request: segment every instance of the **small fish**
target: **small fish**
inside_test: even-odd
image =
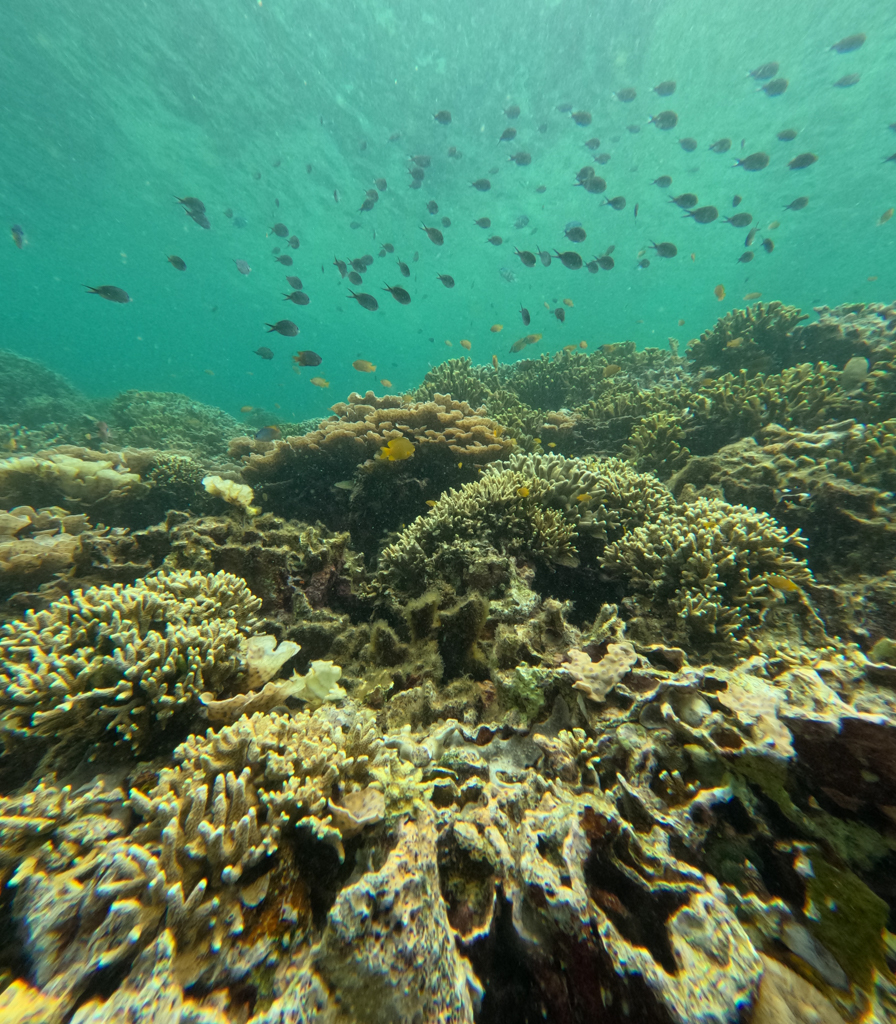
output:
[[[490,218],[484,217],[477,219],[474,223],[481,228],[485,229],[490,228],[491,224]]]
[[[393,386],[392,382],[384,378],[379,381],[381,385],[386,388],[392,388]]]
[[[611,256],[605,254],[596,258],[599,268],[606,271],[611,270],[615,267],[615,262]]]
[[[261,410],[251,405],[245,405],[240,408],[240,412],[245,414],[257,412],[261,411]]]
[[[667,188],[672,182],[671,176],[663,175],[651,182],[661,188]]]
[[[624,209],[626,205],[626,199],[622,196],[617,196],[611,199],[602,201],[602,205],[610,205],[613,209],[618,211]]]
[[[530,165],[532,161],[531,153],[520,151],[507,158],[521,167]]]
[[[738,166],[743,168],[748,171],[758,171],[763,169],[768,166],[770,157],[765,152],[758,152],[749,155],[745,158],[736,160],[734,166]]]
[[[751,292],[744,295],[744,301],[752,301],[761,298],[762,292]]]
[[[534,266],[536,262],[536,256],[532,252],[515,248],[514,250],[514,254],[518,255],[523,265],[530,268]]]
[[[460,345],[467,350],[471,350],[471,342],[467,339],[460,339]]]
[[[592,121],[592,116],[589,112],[583,111],[571,112],[571,118],[577,126],[583,127],[590,125]]]
[[[771,574],[766,577],[766,581],[775,589],[787,593],[795,593],[801,589],[796,583],[787,577],[777,574]]]
[[[246,261],[241,259],[233,259],[237,269],[242,275],[247,276],[251,273],[251,269]]]
[[[687,137],[679,140],[679,144],[685,152],[692,152],[696,150],[698,146],[697,140],[691,137]]]
[[[470,183],[477,191],[484,192],[489,191],[491,187],[491,183],[488,179],[482,178]]]
[[[556,318],[558,320],[562,323],[564,322],[566,316],[565,311],[562,307],[558,307],[554,309],[553,314]]]
[[[338,190],[339,189],[334,189],[333,194],[334,201],[338,204],[340,201],[340,194]]]
[[[845,75],[833,83],[835,88],[849,88],[859,83],[862,74],[854,73]]]
[[[358,302],[360,306],[369,311],[376,311],[378,308],[378,303],[375,297],[367,293],[355,293],[354,291],[350,291],[350,296]]]
[[[726,222],[737,228],[747,226],[752,222],[753,218],[751,214],[744,212],[733,216],[724,218]]]
[[[261,428],[255,433],[254,438],[256,441],[269,442],[281,438],[281,430],[275,425],[270,425]]]
[[[500,274],[504,280],[511,284],[516,282],[517,278],[513,271],[506,267],[502,266],[499,271]]]
[[[179,271],[186,271],[186,262],[180,257],[175,255],[167,256],[167,261]]]
[[[537,342],[542,339],[542,335],[537,333],[529,334],[517,340],[511,347],[509,351],[514,354],[520,352],[524,348]]]
[[[762,242],[762,246],[767,253],[771,253],[774,249],[774,243],[772,239],[766,238]]]
[[[706,206],[691,210],[686,210],[683,215],[691,218],[696,222],[702,224],[710,223],[717,219],[718,215],[718,211],[716,207],[712,206]]]
[[[377,366],[366,360],[360,359],[352,362],[352,367],[360,372],[371,373],[375,372]]]
[[[21,250],[25,243],[25,236],[23,228],[19,225],[16,224],[11,227],[11,236],[17,248]]]
[[[291,288],[298,290],[302,290],[302,282],[300,278],[296,276],[287,276],[286,279]]]
[[[651,90],[659,96],[664,97],[671,95],[676,91],[676,82],[673,80],[667,80],[657,85]]]
[[[293,260],[291,256],[285,255],[277,255],[273,258],[279,263],[285,266],[293,266]]]
[[[312,350],[299,350],[292,358],[293,362],[300,366],[316,366],[320,365],[322,361],[322,357]]]
[[[621,372],[622,368],[619,364],[612,364],[612,363],[605,366],[602,371],[602,375],[605,379],[610,378]]]
[[[751,246],[758,232],[758,227],[753,227],[748,233],[745,239],[744,243],[745,247]]]
[[[777,73],[780,65],[776,62],[768,62],[761,65],[747,74],[757,80],[765,80],[773,78]]]
[[[300,290],[294,290],[294,291],[284,294],[283,298],[297,305],[302,306],[308,305],[310,302],[310,298],[307,294]]]
[[[564,233],[571,242],[578,243],[584,241],[587,236],[585,230],[580,226],[574,226],[566,229]]]
[[[650,245],[655,251],[657,255],[663,258],[671,258],[677,255],[678,249],[672,242],[662,242],[658,244],[651,242]]]
[[[514,223],[514,228],[520,230],[526,227],[529,223],[529,219],[526,215],[521,215]]]
[[[563,300],[563,304],[570,308],[574,307],[574,301],[568,298],[564,298]]]
[[[541,251],[539,247],[536,253],[540,259],[543,266],[548,267],[551,265],[552,258],[550,253]]]
[[[535,190],[535,192],[539,194],[543,194],[546,190],[546,186],[543,185],[539,185]]]
[[[724,300],[726,294],[724,286],[722,284],[718,284],[713,290],[715,297],[720,301]]]
[[[776,137],[780,141],[793,141],[797,136],[798,132],[793,129],[786,129],[778,132]]]
[[[650,265],[650,259],[644,258],[638,262],[637,267],[638,270],[647,269]]]
[[[414,456],[415,445],[408,439],[404,437],[390,439],[386,446],[382,447],[376,458],[387,461],[403,461]]]
[[[846,37],[831,46],[830,50],[840,53],[846,53],[851,52],[859,48],[864,44],[866,37],[864,33],[858,33]]]
[[[400,271],[403,276],[408,277],[410,276],[410,270],[406,264],[399,259],[397,259],[397,263]]]
[[[336,258],[334,258],[333,264],[339,271],[342,278],[345,278],[347,273],[347,264],[344,262]]]
[[[895,208],[891,207],[884,211],[877,221],[877,225],[879,226],[885,223],[890,220],[894,213]]]
[[[650,123],[654,124],[659,130],[670,130],[676,126],[678,122],[678,115],[673,111],[664,111],[648,119]]]
[[[797,211],[803,209],[809,204],[809,197],[802,196],[804,197],[799,197],[788,204],[783,208]]]
[[[858,389],[864,382],[868,375],[870,368],[869,360],[864,357],[852,357],[845,365],[840,375],[840,384],[844,391],[850,393]]]
[[[441,110],[432,116],[440,125],[446,125],[452,122],[452,116],[450,112],[446,110]]]
[[[636,203],[634,207],[634,217],[637,218],[639,209],[639,203]]]
[[[504,115],[510,119],[515,119],[519,116],[521,111],[519,105],[514,104],[504,109]]]
[[[292,248],[297,250],[300,246],[300,241],[297,236],[293,235],[287,240],[287,244]]]
[[[722,138],[712,143],[709,147],[710,150],[717,153],[726,153],[731,147],[731,140],[728,138]]]
[[[494,246],[500,246],[503,242],[503,237],[496,235],[494,235],[489,237],[486,241]]]
[[[228,218],[228,219],[232,219],[234,215],[232,208],[227,207],[224,211],[224,216]]]
[[[176,201],[180,204],[189,212],[204,214],[206,210],[205,204],[198,198],[189,196],[181,198],[175,196]]]
[[[737,262],[742,263],[747,263],[752,261],[754,257],[754,253],[751,251],[747,251],[742,254],[738,258]]]
[[[595,162],[599,164],[604,165],[611,160],[611,155],[605,152],[595,157]]]
[[[401,304],[406,305],[411,302],[411,296],[405,289],[399,286],[387,286],[383,290],[387,291]]]
[[[287,337],[295,337],[299,332],[297,325],[291,320],[284,319],[279,321],[274,324],[264,324],[269,328],[268,333],[275,332]]]
[[[630,103],[635,99],[637,94],[634,88],[627,87],[617,91],[614,94],[618,101],[625,103]]]
[[[530,496],[530,490],[527,486],[522,486],[517,488],[516,492],[519,497],[525,498]]]
[[[274,358],[274,354],[272,350],[266,346],[262,346],[258,349],[254,350],[254,354],[256,354],[265,360],[270,360]]]
[[[775,97],[783,94],[786,90],[788,86],[788,80],[784,78],[776,78],[761,87],[768,97]]]
[[[279,237],[286,238],[289,234],[289,229],[285,224],[277,222],[270,230]]]
[[[496,323],[489,328],[492,333],[500,333],[503,329],[503,325]]]
[[[104,286],[94,287],[85,285],[89,293],[98,295],[108,301],[121,304],[125,304],[132,301],[127,292],[122,289],[115,286]]]
[[[315,386],[321,388],[329,388],[330,386],[329,382],[325,379],[321,377],[315,377],[310,379],[310,383]]]
[[[735,195],[732,199],[732,207],[738,207],[742,201],[742,197],[739,195]]]
[[[572,251],[560,252],[555,249],[554,252],[557,257],[566,268],[575,270],[581,268],[583,264],[583,260],[579,254]]]
[[[437,202],[432,200],[426,204],[428,212],[433,215],[438,213],[439,208]]]
[[[788,162],[788,167],[791,169],[802,169],[810,166],[816,162],[818,158],[814,153],[802,153]]]
[[[531,321],[530,313],[527,309],[521,306],[520,308],[521,316],[522,321],[525,326],[529,325]]]
[[[696,206],[699,200],[697,195],[692,193],[685,193],[668,200],[683,209],[690,209]]]
[[[353,270],[346,276],[350,283],[356,286],[360,285],[362,282],[362,278],[360,274]]]
[[[421,225],[421,227],[425,232],[432,243],[438,246],[442,245],[444,241],[444,237],[441,231],[437,228]]]
[[[677,321],[678,325],[679,326],[683,326],[685,325],[685,321],[684,319],[680,319]]]
[[[437,274],[437,277],[446,288],[452,288],[456,285],[453,277],[449,275]]]

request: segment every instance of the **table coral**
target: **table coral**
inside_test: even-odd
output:
[[[219,693],[236,682],[242,670],[242,636],[253,627],[259,603],[241,579],[224,573],[206,576],[184,572],[162,573],[128,586],[117,585],[77,591],[39,611],[0,627],[0,730],[8,750],[14,741],[42,737],[56,754],[72,747],[72,752],[107,742],[124,743],[136,752],[144,748],[154,728],[163,728],[171,719],[197,709],[201,691]]]

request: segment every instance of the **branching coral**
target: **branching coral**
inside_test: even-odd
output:
[[[767,304],[759,302],[748,308],[733,310],[720,319],[713,328],[689,343],[687,353],[689,361],[695,368],[714,366],[725,372],[745,369],[751,374],[776,371],[805,359],[791,341],[791,333],[800,322],[808,317],[798,309],[774,300]]]
[[[792,553],[805,547],[797,533],[788,533],[767,514],[714,499],[703,498],[658,515],[653,523],[633,529],[607,548],[603,565],[625,577],[633,591],[630,602],[636,612],[662,630],[663,639],[688,645],[725,644],[743,639],[749,627],[759,625],[770,602],[770,575],[787,581],[796,589],[813,581],[804,559]]]
[[[0,729],[8,747],[13,738],[43,737],[52,747],[80,749],[107,742],[126,743],[134,752],[144,749],[154,727],[162,727],[173,718],[198,707],[199,694],[205,690],[218,694],[237,680],[242,667],[241,648],[244,632],[252,629],[259,603],[240,578],[221,573],[210,576],[173,571],[142,580],[133,585],[91,588],[53,602],[50,607],[0,627]]]

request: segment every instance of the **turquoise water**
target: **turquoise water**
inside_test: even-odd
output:
[[[237,414],[242,405],[260,406],[286,421],[322,414],[333,401],[388,379],[396,392],[415,386],[429,367],[466,351],[478,362],[524,358],[585,340],[590,347],[630,338],[643,347],[692,338],[751,291],[803,307],[892,296],[896,222],[877,223],[896,200],[896,136],[887,126],[896,119],[896,27],[890,3],[758,2],[344,3],[79,0],[75,2],[7,3],[0,14],[3,144],[0,148],[0,208],[7,227],[22,225],[26,245],[0,245],[4,346],[44,361],[93,396],[131,388],[179,391]],[[616,267],[599,273],[520,264],[512,249],[576,249],[587,259],[614,245]],[[371,314],[352,301],[332,261],[369,254],[374,257],[360,290],[377,296],[380,310]],[[596,169],[609,183],[603,196],[575,188],[575,173],[595,156],[583,143],[596,136],[611,160]],[[738,264],[746,231],[725,224],[735,193],[760,228],[752,264]],[[720,209],[720,219],[704,226],[685,219],[667,196],[685,191]],[[270,227],[280,220],[302,240],[292,269],[276,264]],[[746,72],[767,61],[779,62],[788,90],[771,99]],[[519,305],[527,306],[542,342],[514,357],[507,350],[523,332]],[[675,242],[679,255],[637,270],[638,255],[650,240]],[[174,201],[174,195],[202,198],[212,230],[197,227]],[[282,300],[287,272],[300,276],[312,303],[300,308]],[[83,284],[124,287],[133,302],[119,306],[84,292]],[[432,156],[421,190],[409,190],[409,155]],[[767,151],[769,167],[754,174],[734,167],[732,157]],[[291,317],[302,331],[296,339],[265,334],[264,323]],[[320,352],[322,365],[295,374],[290,357],[299,348]],[[861,49],[840,55],[828,48],[857,31],[868,35]],[[389,183],[372,212],[357,211],[378,176]],[[661,132],[647,120],[665,108],[679,113],[677,128]],[[430,243],[419,225],[436,225],[449,216],[443,247]],[[381,289],[387,284],[407,285],[413,302],[402,307]],[[578,247],[565,241],[563,229],[578,220],[589,235]],[[786,162],[804,151],[819,156],[813,167],[790,171]],[[591,112],[593,124],[579,128],[558,105]],[[678,83],[674,95],[661,99],[650,88],[669,78]],[[377,364],[372,377],[350,367],[357,358]],[[707,150],[721,136],[733,139],[729,154]],[[781,209],[802,194],[811,200],[802,212]],[[628,200],[622,212],[600,203],[617,194]],[[530,151],[532,164],[518,167],[507,156]],[[266,343],[276,356],[265,363],[252,351]],[[846,74],[862,75],[852,88],[832,85]],[[480,176],[493,181],[488,194],[469,187]],[[631,104],[613,96],[622,87],[638,90]],[[667,192],[650,183],[664,173],[674,178]],[[183,274],[166,262],[170,253],[187,261]],[[514,142],[497,143],[508,125],[519,130]],[[412,267],[407,281],[397,272],[396,255]],[[697,138],[698,150],[684,153],[678,139]],[[253,273],[241,277],[232,260],[246,259]],[[563,325],[550,312],[571,299]],[[454,275],[456,288],[444,289],[435,274]],[[800,133],[792,143],[775,139],[787,127]],[[503,114],[510,103],[522,108],[516,121]],[[318,374],[331,383],[326,391],[309,383]],[[485,215],[493,222],[486,232],[472,222]],[[758,247],[763,236],[776,243],[771,254]],[[449,109],[449,126],[432,116]],[[386,241],[396,254],[377,256]]]

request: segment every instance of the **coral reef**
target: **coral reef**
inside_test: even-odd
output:
[[[218,458],[226,454],[230,439],[238,436],[244,431],[244,424],[219,409],[205,405],[179,393],[139,391],[133,390],[121,393],[109,403],[106,416],[116,445],[165,450],[180,449],[182,454],[193,454],[200,458]]]
[[[8,752],[22,741],[42,739],[54,756],[97,744],[122,743],[139,752],[172,718],[182,718],[198,707],[199,694],[206,689],[218,694],[235,682],[242,670],[243,634],[252,629],[260,601],[252,596],[242,579],[222,573],[210,576],[173,571],[142,580],[134,585],[91,588],[53,602],[48,608],[0,627],[0,735]]]
[[[0,349],[0,378],[4,384],[0,398],[0,424],[20,424],[26,427],[37,427],[55,421],[70,422],[83,415],[89,408],[88,400],[62,376],[38,362],[5,349]]]

